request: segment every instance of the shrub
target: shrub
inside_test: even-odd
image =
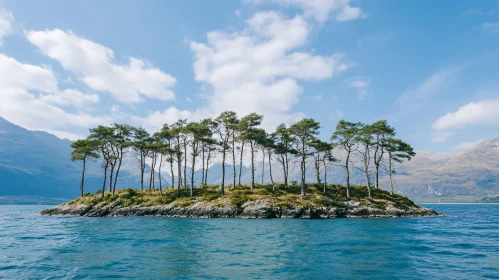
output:
[[[222,195],[218,192],[204,192],[202,195],[201,199],[204,201],[211,201],[219,198]]]
[[[249,200],[248,196],[244,195],[237,195],[232,198],[232,204],[237,207],[240,207]]]
[[[124,199],[123,202],[123,207],[128,207],[134,202],[130,199]]]
[[[119,196],[113,195],[112,194],[109,198],[109,201],[115,201],[118,197]]]

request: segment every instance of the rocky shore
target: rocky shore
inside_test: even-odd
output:
[[[203,202],[198,202],[184,207],[173,203],[164,205],[154,205],[148,206],[134,205],[124,207],[120,201],[116,201],[112,203],[103,205],[96,205],[80,203],[65,203],[55,207],[44,210],[40,214],[49,216],[53,215],[99,217],[112,216],[150,216],[173,217],[212,218],[305,218],[310,219],[333,218],[380,218],[430,216],[442,216],[442,214],[430,209],[416,205],[410,206],[399,207],[394,203],[390,201],[382,201],[378,200],[373,203],[362,204],[356,201],[337,202],[335,207],[325,207],[317,206],[307,207],[274,205],[267,200],[256,200],[254,201],[248,201],[239,206],[229,205],[218,205],[217,203]]]

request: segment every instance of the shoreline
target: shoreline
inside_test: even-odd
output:
[[[399,195],[391,195],[387,192],[382,190],[375,190],[372,198],[367,197],[365,188],[361,186],[351,187],[351,197],[346,197],[346,188],[341,186],[331,186],[327,192],[323,192],[321,187],[311,185],[307,187],[311,191],[304,196],[300,195],[299,186],[273,188],[272,186],[264,186],[252,189],[244,186],[225,190],[226,194],[222,196],[216,185],[194,189],[194,195],[190,196],[190,189],[176,190],[170,188],[161,192],[157,190],[136,190],[132,189],[118,190],[114,195],[109,192],[103,193],[89,194],[71,201],[41,211],[41,215],[52,216],[58,215],[69,216],[103,217],[110,216],[149,216],[199,218],[297,218],[314,219],[337,218],[385,218],[431,216],[443,216],[443,214],[431,209],[416,204],[407,198]]]

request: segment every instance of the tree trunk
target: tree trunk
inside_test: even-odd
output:
[[[193,153],[192,161],[191,176],[191,181],[190,192],[191,198],[193,195],[194,177],[195,164],[195,160],[197,151],[197,146],[196,141],[195,143],[193,139],[193,149],[192,153]]]
[[[222,173],[221,190],[221,195],[224,195],[225,177],[225,168],[226,150],[225,143],[224,143],[222,159]]]
[[[286,170],[286,165],[285,156],[283,155],[279,155],[281,158],[281,163],[283,168],[284,184],[286,188],[288,185],[288,180]]]
[[[177,168],[178,166],[177,175],[177,195],[179,195],[180,191],[181,184],[182,180],[181,175],[181,157],[179,152],[177,155]]]
[[[208,150],[207,160],[206,162],[205,177],[204,175],[205,184],[207,184],[208,173],[209,167],[209,163],[211,156],[211,152],[212,151]]]
[[[243,159],[243,151],[245,142],[243,140],[241,146],[240,158],[240,162],[238,178],[238,185],[241,186],[241,177],[242,173]]]
[[[106,182],[107,178],[107,174],[108,164],[106,164],[104,170],[104,178],[102,186],[101,199],[103,198],[105,190]]]
[[[86,162],[86,157],[84,157],[83,160],[83,167],[81,180],[80,187],[80,196],[83,197],[84,181],[85,176]]]
[[[253,141],[250,141],[251,155],[251,165],[252,177],[251,186],[251,190],[253,190],[255,185],[255,175],[254,158],[254,146]]]
[[[376,189],[379,189],[379,164],[378,162],[375,166],[375,176],[376,178],[375,177],[376,183]]]
[[[320,174],[320,159],[318,158],[314,158],[314,162],[316,174],[316,178],[318,185],[321,185],[322,181],[321,183]]]
[[[393,190],[393,182],[392,175],[393,171],[392,166],[392,155],[390,151],[389,153],[389,169],[390,185],[390,189],[392,197],[394,193]]]
[[[120,170],[120,168],[122,163],[123,155],[123,147],[121,147],[120,150],[120,156],[118,162],[118,166],[116,171],[116,175],[114,179],[113,190],[113,195],[114,193],[116,188],[118,177]]]
[[[116,164],[111,164],[111,167],[109,175],[110,180],[109,181],[109,190],[112,194],[113,196],[114,194],[114,192],[112,186],[113,179],[114,169],[114,165]]]
[[[204,184],[205,168],[205,144],[206,143],[202,142],[202,176],[201,185]]]
[[[236,185],[236,169],[235,162],[236,164],[235,147],[235,134],[233,130],[232,141],[232,156],[233,162],[232,160],[233,166],[233,189]]]
[[[289,164],[287,151],[284,157],[285,163],[285,171],[284,169],[285,175],[285,184],[286,188],[288,186],[289,172]],[[286,148],[288,148],[287,145]]]
[[[326,193],[327,183],[327,172],[326,159],[323,160],[324,176],[324,193]]]
[[[159,182],[159,187],[160,193],[162,196],[162,184],[161,173],[161,169],[163,161],[163,155],[161,152],[160,157],[159,168],[158,172]]]
[[[184,188],[187,188],[187,182],[186,169],[187,165],[186,167],[187,159],[187,144],[185,138],[183,142],[184,146],[184,170],[183,174],[184,178],[183,177],[184,183]]]
[[[268,152],[269,171],[269,173],[272,186],[274,192],[275,191],[275,187],[273,178],[272,173],[271,156],[272,154],[270,150]]]
[[[154,174],[155,160],[156,156],[153,152],[151,166],[150,179],[149,190],[152,190],[153,184],[154,179],[153,179]]]
[[[141,188],[142,191],[143,189],[144,174],[145,170],[145,155],[144,151],[140,151],[140,156],[141,164],[140,162],[141,174],[141,180],[140,182]]]
[[[350,150],[347,151],[347,156],[345,164],[346,171],[347,175],[346,182],[346,191],[347,197],[350,197],[349,189],[350,183],[350,177],[349,164],[350,154]]]
[[[371,184],[370,180],[369,167],[370,160],[369,151],[369,147],[367,146],[365,147],[364,156],[365,173],[366,177],[366,185],[368,192],[368,197],[371,198],[371,190],[370,186]]]
[[[262,183],[262,187],[264,184],[264,173],[265,167],[264,169],[265,165],[265,150],[263,147],[262,152],[262,177],[261,181]]]
[[[301,188],[301,195],[304,196],[305,194],[305,158],[306,160],[305,151],[305,143],[303,139],[302,141],[302,154],[301,171],[301,181],[302,179]]]

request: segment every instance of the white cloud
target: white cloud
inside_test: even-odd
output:
[[[51,69],[44,67],[21,63],[13,58],[0,54],[0,88],[7,87],[17,87],[45,92],[57,92],[57,81]]]
[[[69,113],[38,98],[23,88],[14,88],[0,88],[0,113],[2,117],[13,123],[32,130],[53,130],[76,127],[81,127],[86,128],[97,125],[111,122],[108,118],[96,117],[82,113]]]
[[[99,96],[96,94],[85,94],[80,91],[76,89],[67,89],[58,93],[54,94],[47,95],[43,95],[39,98],[50,104],[62,106],[67,106],[82,107],[89,103],[95,103],[99,102]]]
[[[367,97],[368,93],[368,89],[370,82],[370,81],[365,79],[359,78],[355,78],[353,79],[349,79],[345,81],[349,87],[354,88],[358,90],[357,96],[357,100],[361,101],[366,99],[365,98]]]
[[[360,80],[356,79],[358,80],[354,80],[350,82],[350,86],[354,88],[361,89],[365,88],[370,84],[366,81],[364,80]]]
[[[342,111],[338,110],[336,110],[335,113],[328,118],[330,121],[334,121],[340,119],[344,116],[344,113]]]
[[[174,123],[180,119],[193,119],[193,114],[186,110],[179,110],[174,107],[170,107],[162,112],[156,111],[150,114],[142,120],[142,126],[151,132],[155,132],[162,128],[165,123],[170,125]]]
[[[246,2],[257,4],[265,2],[270,2],[279,4],[283,6],[287,6],[296,7],[303,10],[305,16],[314,18],[317,22],[326,22],[332,13],[334,18],[338,21],[346,21],[360,18],[363,14],[360,8],[351,5],[352,0],[246,0]]]
[[[281,122],[291,122],[303,117],[302,113],[289,113],[293,106],[298,102],[302,89],[297,80],[315,81],[332,77],[336,74],[347,69],[347,65],[342,62],[343,54],[338,54],[327,56],[320,56],[294,50],[304,45],[307,41],[310,30],[309,24],[301,15],[290,19],[283,18],[280,14],[273,12],[259,12],[247,21],[246,29],[232,33],[220,31],[208,32],[208,43],[191,42],[190,46],[195,55],[194,68],[196,81],[205,83],[211,87],[211,91],[207,100],[207,107],[197,111],[197,115],[204,115],[213,116],[227,110],[232,110],[241,115],[256,112],[265,115],[264,126],[273,128]]]
[[[456,134],[454,131],[441,131],[433,133],[432,138],[432,142],[437,143],[442,143],[447,142],[448,139]]]
[[[416,87],[405,92],[396,100],[396,105],[400,107],[405,111],[419,109],[435,95],[451,86],[454,83],[455,75],[460,69],[456,68],[454,69],[449,69],[435,73],[429,77],[422,83]]]
[[[63,68],[72,72],[81,78],[84,83],[94,90],[108,92],[120,101],[130,103],[139,102],[145,97],[161,100],[174,100],[174,94],[171,90],[177,80],[172,76],[155,67],[146,61],[130,57],[128,65],[113,64],[114,56],[113,50],[76,35],[70,31],[66,32],[59,29],[41,31],[27,31],[26,36],[29,41],[40,49],[43,54],[60,62]]]
[[[0,46],[2,46],[3,41],[3,37],[4,37],[14,32],[14,28],[13,25],[14,19],[13,15],[9,12],[0,10]]]
[[[76,127],[87,127],[111,121],[106,117],[96,117],[88,114],[75,112],[70,113],[58,107],[60,105],[65,105],[80,106],[87,102],[97,102],[99,97],[94,94],[84,94],[76,90],[71,89],[60,91],[54,74],[50,68],[22,63],[10,57],[0,54],[0,116],[11,122],[31,130],[40,130],[56,132],[58,136],[69,133],[60,129],[66,129]],[[29,91],[38,92],[38,96],[34,93]]]
[[[464,142],[454,146],[454,150],[469,150],[473,148],[478,144],[484,140],[477,140],[479,141],[471,142]]]
[[[499,32],[499,22],[494,22],[496,23],[484,23],[483,22],[482,27],[485,29],[492,32]]]
[[[357,95],[357,100],[361,101],[364,100],[365,100],[366,96],[367,98],[368,92],[367,90],[360,90]]]
[[[433,123],[432,128],[439,131],[444,130],[462,128],[469,126],[476,125],[499,124],[499,99],[494,99],[492,100],[488,100],[477,102],[471,102],[461,107],[455,112],[449,113],[439,118]]]

